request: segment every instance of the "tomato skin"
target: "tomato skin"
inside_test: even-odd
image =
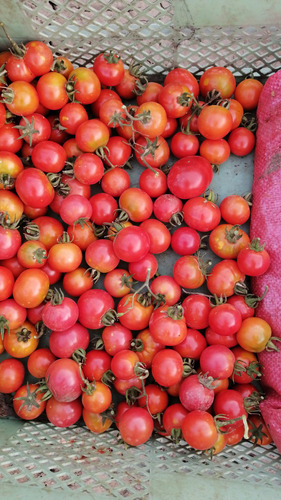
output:
[[[73,225],[78,219],[90,219],[92,212],[92,207],[90,201],[86,198],[84,196],[72,194],[65,197],[62,202],[60,208],[60,216],[63,221],[64,222],[69,225]]]
[[[233,347],[237,345],[237,341],[236,336],[235,334],[231,335],[221,335],[213,330],[209,327],[208,327],[205,332],[205,337],[208,344],[209,345],[223,345],[229,348]]]
[[[101,415],[96,413],[92,413],[88,411],[85,409],[83,409],[82,412],[83,419],[86,426],[90,431],[96,434],[100,434],[106,431],[112,424],[112,420],[108,418],[105,418]]]
[[[153,304],[146,306],[139,303],[136,296],[133,303],[133,295],[131,292],[130,294],[123,296],[120,300],[117,307],[117,313],[124,313],[119,319],[120,323],[131,330],[142,330],[148,327],[150,317],[153,311]]]
[[[255,354],[245,350],[238,346],[232,349],[233,354],[235,355],[236,363],[246,370],[239,372],[234,372],[233,377],[233,381],[236,384],[250,384],[253,380],[257,378],[257,373],[251,371],[251,375],[248,376],[247,369],[251,363],[253,367],[255,366],[257,371],[259,367],[257,357]]]
[[[81,394],[83,385],[80,374],[78,364],[71,359],[56,359],[49,367],[46,373],[45,379],[48,387],[55,399],[60,402],[70,402],[78,398]]]
[[[84,292],[91,289],[93,285],[93,282],[91,274],[86,268],[79,267],[71,272],[65,274],[63,278],[63,287],[66,293],[75,297],[79,297]]]
[[[129,174],[121,168],[117,167],[108,171],[103,175],[101,182],[101,187],[104,193],[108,194],[114,197],[119,197],[124,191],[130,187],[130,182],[131,182]]]
[[[199,81],[199,86],[201,95],[205,98],[208,92],[212,90],[216,90],[219,91],[222,99],[230,98],[233,94],[235,90],[236,86],[235,78],[231,71],[224,67],[212,67],[204,71]]]
[[[187,86],[190,90],[190,91],[194,96],[196,98],[198,97],[199,91],[199,85],[195,77],[187,70],[183,68],[175,68],[171,70],[170,70],[166,76],[164,82],[164,86],[170,83],[172,83],[176,81]]]
[[[136,339],[140,339],[143,345],[143,350],[137,352],[138,357],[140,362],[146,365],[147,369],[151,368],[153,358],[156,353],[161,350],[165,348],[165,346],[155,341],[150,333],[149,329],[145,329],[137,334]]]
[[[207,278],[207,285],[208,289],[213,295],[216,294],[217,296],[224,295],[228,298],[234,294],[234,288],[236,283],[240,282],[244,282],[245,276],[239,269],[236,261],[229,259],[225,259],[220,262],[213,267],[210,274]]]
[[[45,409],[46,405],[46,401],[42,401],[43,393],[39,393],[35,394],[36,390],[40,387],[36,384],[29,384],[27,392],[27,385],[23,385],[17,390],[13,398],[13,407],[15,412],[21,419],[28,420],[32,420],[36,418],[42,414]],[[36,403],[39,407],[34,406],[33,404],[30,408],[28,403],[24,405],[22,400],[17,400],[17,398],[22,398],[28,396],[28,391],[32,394],[35,399]]]
[[[237,333],[237,343],[244,349],[250,352],[256,353],[261,352],[265,349],[267,343],[270,339],[272,333],[270,325],[264,320],[260,318],[256,317],[251,317],[243,320],[241,327]]]
[[[135,156],[139,164],[145,167],[150,166],[154,168],[159,168],[163,166],[168,161],[170,152],[169,146],[166,140],[161,136],[156,137],[158,138],[149,139],[143,136],[139,136],[136,140],[135,145]],[[156,146],[154,152],[150,152],[152,146],[151,143]]]
[[[231,153],[235,155],[240,157],[248,155],[254,148],[255,144],[255,135],[249,130],[244,127],[238,127],[229,134],[228,141]]]
[[[53,55],[51,50],[44,42],[35,40],[37,41],[30,41],[25,44],[25,50],[24,59],[27,65],[34,74],[36,76],[40,76],[50,71],[53,61]]]
[[[75,137],[78,147],[84,152],[88,152],[92,153],[98,148],[106,145],[109,139],[110,134],[109,129],[103,122],[97,119],[92,119],[86,121],[79,125],[76,131]]]
[[[251,441],[261,446],[265,446],[271,443],[272,443],[273,440],[270,433],[268,428],[265,423],[263,419],[260,415],[250,415],[248,419],[249,428],[250,440]],[[256,439],[255,433],[255,429],[259,429],[263,433],[260,437]]]
[[[52,353],[58,358],[70,358],[76,349],[82,349],[86,350],[88,347],[90,338],[89,337],[89,333],[87,329],[78,323],[76,322],[75,324],[63,330],[52,330],[49,339],[49,347]]]
[[[237,295],[232,295],[232,296],[228,298],[228,302],[239,310],[242,317],[242,321],[248,317],[253,317],[255,314],[255,310],[254,308],[247,305],[245,301],[245,297]]]
[[[112,400],[112,396],[110,388],[106,385],[99,381],[95,381],[94,385],[94,389],[92,393],[88,395],[85,391],[82,395],[82,404],[85,409],[93,413],[101,413],[107,410],[110,405]]]
[[[121,100],[120,96],[112,89],[104,88],[102,88],[99,96],[96,101],[91,104],[91,109],[94,116],[97,117],[99,116],[99,111],[102,104],[108,100],[113,99],[117,99]]]
[[[83,67],[78,67],[71,72],[69,76],[68,84],[74,82],[75,98],[80,103],[84,105],[90,104],[96,101],[100,95],[101,89],[101,84],[99,79],[95,73],[91,69]]]
[[[184,340],[180,343],[174,346],[175,351],[179,352],[180,355],[184,358],[191,358],[197,360],[199,359],[202,352],[207,347],[207,343],[205,338],[198,330],[187,328],[187,334]]]
[[[124,379],[116,378],[113,382],[113,386],[116,391],[120,394],[124,396],[126,396],[128,389],[132,388],[132,387],[136,388],[140,390],[142,389],[142,384],[141,379],[137,376],[133,376],[132,378],[128,379]]]
[[[195,197],[186,201],[183,207],[183,214],[185,223],[191,228],[197,231],[205,232],[214,230],[219,224],[221,219],[221,213],[219,208],[216,204],[209,200],[203,197]]]
[[[119,430],[122,438],[125,442],[131,446],[138,446],[146,442],[151,437],[153,430],[154,425],[153,420],[146,409],[142,408],[136,408],[132,407],[127,410],[120,418],[119,423]]]
[[[110,54],[102,53],[97,56],[94,61],[94,64],[92,69],[95,73],[102,84],[106,86],[115,86],[121,83],[124,77],[125,69],[122,60],[115,54],[111,56]],[[108,55],[112,60],[112,62],[107,60]]]
[[[47,370],[52,363],[57,359],[52,352],[47,348],[40,348],[32,352],[28,358],[27,365],[28,370],[30,374],[36,378],[40,379],[45,377]]]
[[[177,217],[178,213],[182,211],[183,204],[179,197],[169,193],[161,195],[154,201],[154,205],[153,209],[155,217],[161,222],[168,222],[172,221]]]
[[[0,362],[0,392],[5,394],[9,394],[15,392],[20,388],[23,383],[25,374],[25,369],[23,363],[17,359],[12,358],[8,358]]]
[[[257,251],[251,248],[247,247],[242,249],[239,253],[237,257],[237,263],[240,270],[242,272],[248,276],[260,276],[265,273],[268,269],[270,265],[271,260],[268,252],[264,249]]]
[[[114,302],[112,297],[104,290],[93,289],[85,292],[80,296],[77,302],[79,310],[79,322],[87,328],[93,329],[97,329],[102,327],[102,318],[105,313],[109,310],[114,308]]]
[[[30,83],[23,81],[14,81],[6,88],[11,90],[13,93],[13,101],[10,103],[6,103],[6,106],[9,111],[17,116],[27,116],[36,112],[39,102],[38,94],[34,87]]]
[[[222,201],[220,205],[220,209],[222,217],[228,224],[236,224],[240,225],[245,223],[249,219],[250,215],[250,209],[249,205],[246,200],[242,197],[238,195],[232,195],[225,197]]]
[[[229,224],[220,224],[214,229],[212,231],[209,237],[209,244],[212,251],[222,259],[235,259],[243,248],[247,247],[250,242],[249,236],[241,229],[237,227],[233,226]],[[231,236],[231,232],[235,233],[233,237]],[[238,238],[235,237],[236,233]]]
[[[182,431],[183,437],[188,444],[193,448],[199,450],[206,450],[212,448],[216,442],[218,437],[218,434],[213,417],[208,412],[200,410],[195,410],[190,412],[189,412],[183,421],[182,426]]]
[[[178,124],[177,121],[177,119],[173,118],[167,118],[167,122],[164,130],[162,133],[162,137],[166,139],[167,138],[172,137],[175,132],[176,132]]]
[[[16,278],[17,278],[25,268],[19,264],[17,257],[16,256],[14,257],[0,261],[0,264],[4,267],[5,267],[11,271],[15,279]]]
[[[156,82],[148,82],[147,86],[146,86],[144,91],[141,95],[137,95],[137,102],[138,106],[146,102],[158,102],[158,96],[161,91],[163,87],[162,85]]]
[[[11,296],[13,289],[15,279],[13,274],[11,270],[6,267],[2,266],[0,266],[0,301],[6,300],[7,299]]]
[[[209,375],[214,378],[223,379],[227,378],[231,376],[233,372],[235,360],[235,356],[230,349],[223,345],[210,345],[201,353],[200,360],[200,366],[203,372]]]
[[[74,243],[68,242],[63,243],[58,243],[52,246],[49,251],[48,261],[50,265],[53,269],[63,273],[71,272],[78,268],[82,261],[82,252],[80,248]]]
[[[193,294],[195,295],[190,295],[185,298],[182,303],[183,308],[187,326],[190,328],[200,330],[208,327],[209,323],[209,313],[211,310],[211,306],[208,297],[198,294]]]
[[[149,325],[149,329],[151,334],[153,338],[156,342],[161,343],[168,346],[173,346],[183,342],[187,334],[187,328],[184,319],[178,310],[174,309],[171,311],[172,307],[165,305],[154,310],[150,318]],[[174,319],[173,314],[176,315]]]
[[[201,270],[198,258],[192,255],[186,255],[179,258],[175,263],[173,269],[173,276],[178,285],[184,288],[191,289],[195,289],[200,287],[205,281],[205,277]]]
[[[105,275],[104,280],[104,285],[105,289],[108,293],[114,297],[122,297],[130,292],[130,287],[126,285],[127,284],[122,282],[124,278],[127,278],[129,283],[132,284],[132,279],[128,271],[120,268],[116,268],[111,271]]]
[[[155,384],[149,384],[145,386],[146,395],[148,396],[143,396],[138,399],[138,403],[139,407],[147,407],[152,415],[157,415],[155,414],[161,413],[167,408],[168,404],[168,395],[166,391]]]
[[[168,229],[160,220],[152,219],[147,219],[141,223],[140,226],[148,235],[150,242],[150,249],[149,251],[153,254],[158,254],[163,252],[169,248],[171,240],[171,235]]]
[[[47,250],[43,243],[36,241],[29,241],[31,240],[23,242],[18,250],[17,255],[18,260],[21,265],[26,268],[41,268],[45,265],[47,257]]]
[[[24,204],[28,205],[33,208],[42,208],[47,207],[51,203],[54,198],[54,189],[48,179],[44,172],[36,168],[26,168],[17,176],[15,184],[15,188],[18,195]]]
[[[151,102],[146,102],[140,105],[135,116],[137,118],[144,113],[148,113],[148,119],[146,119],[144,123],[140,120],[135,121],[135,127],[136,131],[145,136],[151,139],[156,137],[161,136],[166,126],[167,120],[167,115],[165,109],[157,102],[149,101]]]
[[[128,267],[130,275],[133,275],[133,278],[138,281],[145,282],[145,281],[147,277],[148,269],[150,269],[150,278],[151,278],[156,274],[158,267],[158,263],[156,258],[153,254],[149,253],[143,258],[136,262],[131,262]]]
[[[165,296],[165,301],[166,305],[170,306],[176,304],[180,300],[181,294],[181,288],[171,276],[165,275],[161,275],[156,278],[152,281],[150,286],[152,291],[155,295],[158,294]]]
[[[245,80],[244,80],[237,85],[234,96],[237,101],[242,105],[245,111],[249,111],[254,109],[257,107],[260,95],[263,88],[263,84],[259,81],[255,79],[250,78]]]
[[[80,398],[74,400],[70,402],[59,402],[53,397],[47,401],[46,410],[47,418],[54,426],[64,428],[68,427],[76,423],[80,418],[82,414],[82,404]]]
[[[166,83],[161,91],[158,96],[158,101],[163,107],[167,113],[167,117],[172,118],[178,118],[185,115],[191,107],[192,103],[192,99],[189,87],[187,85],[176,82]],[[185,97],[184,104],[179,103],[182,96]]]
[[[200,134],[207,139],[216,140],[224,138],[231,130],[233,123],[231,114],[229,110],[220,106],[216,105],[209,105],[202,109],[198,118],[198,127]]]
[[[237,444],[242,441],[242,440],[244,436],[244,427],[242,426],[236,429],[233,429],[228,432],[226,432],[225,436],[227,446],[228,445],[232,445],[230,446]]]
[[[88,116],[87,112],[82,104],[75,102],[68,103],[60,110],[59,117],[60,124],[65,127],[67,134],[75,135],[76,131],[80,124],[87,120],[88,120]]]
[[[242,322],[242,318],[240,313],[235,307],[228,303],[224,303],[216,306],[211,309],[209,316],[209,325],[212,330],[221,335],[234,335],[238,331],[241,326]]]
[[[217,394],[214,401],[214,410],[215,414],[224,414],[227,419],[237,418],[243,416],[247,417],[247,413],[244,407],[243,400],[243,396],[235,390],[231,389],[225,389]],[[243,423],[242,419],[231,424],[223,426],[223,430],[230,431],[239,427],[243,427]]]
[[[65,106],[69,100],[68,96],[65,89],[65,86],[67,82],[66,78],[63,75],[56,72],[49,72],[39,78],[36,88],[37,90],[40,102],[42,104],[48,109],[53,110],[58,110]]]
[[[168,435],[172,435],[171,434],[172,429],[181,429],[184,419],[188,413],[188,411],[184,408],[182,404],[178,403],[176,403],[172,405],[167,406],[169,407],[164,411],[163,418],[163,425]]]
[[[116,378],[121,378],[124,380],[130,379],[136,375],[135,370],[136,365],[139,363],[139,359],[136,353],[130,350],[126,349],[122,349],[115,354],[114,355],[111,361],[111,369],[113,373]]]
[[[86,378],[91,381],[93,380],[100,381],[103,375],[106,371],[110,369],[111,363],[111,356],[107,352],[99,350],[91,350],[87,352],[85,362],[83,365],[83,372]]]
[[[199,149],[199,141],[196,135],[190,134],[185,133],[180,131],[173,135],[171,142],[171,151],[174,156],[179,159],[188,156],[193,156],[197,154]]]
[[[69,77],[69,75],[73,69],[73,66],[71,62],[68,58],[61,56],[57,56],[54,62],[54,71],[55,71],[61,74],[67,78]]]
[[[91,219],[95,224],[100,225],[106,222],[113,222],[116,216],[115,212],[118,207],[116,200],[111,195],[104,193],[99,193],[94,195],[90,198],[90,202],[92,206],[92,214]]]
[[[17,80],[28,82],[30,83],[35,77],[35,74],[31,70],[31,69],[26,62],[25,58],[19,58],[14,55],[10,55],[12,56],[6,61],[5,68],[8,78],[12,81],[19,81]]]
[[[15,129],[13,124],[11,123],[5,123],[0,129],[0,151],[4,151],[12,153],[16,153],[20,151],[21,147],[22,147],[23,141],[24,140],[20,139],[19,140],[20,134],[19,130]],[[6,113],[5,116],[6,118]]]
[[[4,179],[0,183],[0,189],[12,189],[15,184],[15,180],[20,172],[23,170],[23,164],[21,160],[18,156],[13,153],[9,151],[0,151],[0,174],[1,176],[5,175],[9,176],[8,184],[7,185]]]
[[[167,189],[167,180],[166,176],[163,171],[157,168],[153,169],[157,172],[153,172],[151,169],[146,168],[141,174],[139,178],[139,185],[141,189],[147,193],[150,197],[155,198],[165,193]]]
[[[183,363],[181,355],[177,352],[171,349],[164,349],[156,353],[152,361],[152,367],[151,365],[152,372],[155,382],[164,387],[168,387],[177,383],[181,381],[183,369]]]
[[[208,160],[212,164],[219,165],[225,162],[229,157],[231,150],[230,144],[224,139],[219,139],[215,140],[205,139],[200,146],[200,155]]]
[[[15,257],[16,254],[21,245],[21,235],[17,229],[6,229],[0,226],[0,240],[1,244],[0,253],[0,259],[9,259]]]
[[[66,153],[63,147],[55,142],[50,140],[46,141],[42,141],[35,145],[32,151],[32,155],[31,156],[33,165],[44,172],[52,172],[57,173],[61,171],[65,163],[67,158]]]
[[[153,203],[149,195],[144,191],[138,188],[132,188],[129,188],[122,193],[119,199],[119,206],[122,210],[126,211],[129,216],[130,220],[134,222],[142,222],[150,217],[152,213],[153,209]]]
[[[197,374],[189,376],[183,380],[180,386],[179,394],[179,398],[182,405],[189,411],[199,410],[206,411],[210,408],[214,400],[214,390],[210,388],[206,387],[201,383]]]
[[[121,229],[117,234],[114,239],[113,244],[113,248],[115,253],[119,259],[128,262],[135,262],[145,257],[150,249],[150,242],[149,237],[147,233],[142,227],[136,226],[129,226]]]
[[[22,272],[15,282],[13,290],[13,295],[16,302],[20,305],[25,308],[31,308],[35,307],[40,304],[45,298],[49,289],[49,279],[46,273],[40,269],[27,269]]]
[[[211,182],[213,177],[213,171],[210,162],[204,158],[197,156],[189,156],[182,158],[175,163],[170,170],[167,177],[168,187],[173,195],[174,195],[181,199],[187,199],[199,196],[204,193]]]
[[[4,335],[4,339],[3,341],[4,347],[8,354],[9,354],[15,358],[24,358],[30,355],[37,348],[39,341],[37,337],[37,332],[34,326],[29,321],[25,321],[22,325],[15,329],[10,330],[10,332],[6,331]],[[28,333],[28,336],[25,336],[26,329]],[[22,339],[22,335],[24,338]]]

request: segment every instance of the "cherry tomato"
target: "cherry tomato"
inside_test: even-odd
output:
[[[203,197],[195,197],[186,201],[183,207],[183,215],[185,223],[191,228],[195,229],[193,230],[204,232],[211,231],[217,227],[221,219],[221,213],[219,208],[216,204],[209,200]]]
[[[130,182],[131,182],[129,174],[121,168],[117,167],[108,171],[103,175],[101,182],[101,187],[104,193],[106,193],[114,197],[118,197],[126,190],[130,187]],[[140,186],[144,191],[146,190]]]
[[[53,397],[47,401],[46,410],[46,414],[48,419],[54,426],[59,427],[65,428],[70,426],[76,423],[80,418],[82,414],[82,404],[80,398],[74,400],[70,402],[59,402]]]
[[[104,286],[107,292],[114,297],[122,297],[130,292],[130,285],[131,287],[133,282],[132,278],[127,270],[119,268],[116,268],[106,274],[104,278]]]
[[[254,149],[255,143],[255,135],[249,130],[244,127],[238,127],[229,134],[228,141],[231,153],[237,156],[244,156],[250,153]]]
[[[209,244],[212,251],[222,259],[235,259],[243,248],[247,247],[250,242],[249,236],[241,229],[237,226],[232,226],[229,224],[221,224],[214,228],[209,237]]]
[[[152,292],[156,295],[158,294],[163,296],[165,300],[165,304],[169,306],[176,304],[179,300],[181,296],[181,288],[171,276],[165,275],[161,275],[156,278],[151,282],[150,287]]]
[[[218,438],[218,434],[214,420],[214,418],[208,412],[199,410],[195,410],[188,413],[182,423],[182,431],[183,437],[188,444],[193,448],[199,450],[208,450],[214,446]]]
[[[163,349],[155,354],[153,358],[151,367],[153,376],[155,380],[155,382],[164,387],[168,387],[181,381],[183,370],[183,361],[181,355],[173,349]]]
[[[161,221],[154,219],[147,219],[141,223],[140,226],[148,235],[150,242],[150,252],[153,254],[158,254],[163,252],[169,248],[171,240],[171,235],[169,231],[165,225]],[[160,208],[158,206],[159,210],[160,212]],[[155,211],[155,204],[154,209]],[[162,208],[161,211],[162,214]]]
[[[52,352],[47,348],[39,348],[34,351],[29,355],[27,363],[27,367],[30,374],[34,377],[39,379],[45,377],[47,370],[52,363],[57,359]]]
[[[91,350],[87,352],[85,361],[83,365],[83,372],[86,378],[91,381],[95,380],[96,381],[100,381],[105,372],[109,370],[111,365],[111,357],[107,352],[99,350]]]
[[[153,311],[153,305],[149,303],[148,304],[142,302],[142,297],[137,295],[133,298],[133,293],[123,296],[120,300],[117,307],[117,312],[120,316],[119,320],[122,325],[132,330],[141,330],[147,328],[149,323],[150,318]]]
[[[2,266],[0,266],[0,301],[2,301],[8,299],[12,294],[15,279],[13,274],[11,270],[9,268]]]
[[[12,358],[8,358],[0,362],[0,392],[5,394],[9,394],[14,392],[20,388],[23,383],[24,378],[25,374],[25,369],[23,363],[17,359]]]
[[[239,311],[235,307],[228,303],[224,303],[216,306],[212,308],[209,314],[209,327],[217,333],[221,335],[234,335],[240,329],[242,322],[242,317]]]
[[[110,310],[114,308],[114,302],[112,297],[104,290],[93,289],[85,292],[80,296],[78,300],[79,314],[79,322],[87,328],[94,329],[101,328],[103,325],[104,315]]]
[[[183,204],[181,200],[176,196],[172,194],[163,194],[158,197],[154,202],[153,210],[155,216],[159,221],[164,222],[168,222],[179,225],[178,221],[181,222],[179,214],[182,210]]]
[[[211,164],[218,165],[222,164],[229,158],[231,150],[230,144],[224,139],[219,139],[215,140],[205,139],[200,146],[200,155],[208,160]]]
[[[66,78],[63,75],[56,72],[49,72],[40,77],[37,84],[36,89],[37,90],[40,102],[42,104],[48,109],[53,110],[58,110],[65,106],[69,100],[65,87],[67,82]]]
[[[119,207],[127,213],[131,221],[136,222],[142,222],[150,217],[152,213],[153,209],[153,204],[152,200],[148,194],[144,191],[138,188],[132,188],[129,188],[122,193],[119,199]]]
[[[93,413],[101,413],[107,410],[111,403],[112,399],[112,395],[111,391],[109,387],[103,383],[99,381],[95,381],[93,389],[89,389],[89,393],[83,391],[82,398],[82,404],[85,409]]]
[[[242,317],[242,321],[248,317],[252,317],[255,315],[255,311],[254,307],[249,306],[246,301],[247,300],[244,296],[238,295],[232,295],[232,296],[228,298],[228,303],[232,304],[232,305],[240,311]]]
[[[225,259],[216,264],[212,269],[210,273],[207,278],[207,287],[211,294],[219,296],[222,295],[229,297],[233,295],[235,290],[235,286],[240,283],[243,283],[245,279],[245,275],[240,271],[236,262],[236,261],[229,259]]]
[[[250,440],[251,441],[256,444],[263,446],[265,446],[273,442],[270,432],[263,419],[260,415],[250,415],[248,419]]]
[[[156,137],[161,136],[166,126],[167,120],[167,115],[165,110],[162,105],[157,102],[149,101],[151,102],[146,102],[140,105],[135,116],[136,121],[134,122],[134,126],[137,132],[151,139]]]
[[[51,267],[55,270],[65,273],[73,271],[79,267],[82,261],[82,252],[78,245],[74,243],[70,242],[64,242],[55,244],[50,248],[48,257],[48,261]]]
[[[5,332],[3,343],[5,349],[7,353],[16,358],[24,358],[30,355],[37,348],[39,341],[35,327],[29,321],[25,321],[22,325],[15,329],[11,329],[8,333],[8,331]]]
[[[104,416],[100,414],[90,412],[85,409],[83,409],[82,413],[83,419],[87,428],[92,432],[96,434],[100,434],[106,431],[112,424],[112,420],[108,418],[104,418]]]
[[[102,333],[102,338],[106,352],[111,356],[113,356],[118,352],[122,350],[129,350],[133,336],[131,330],[120,324],[116,322],[116,324],[109,326],[105,327]]]
[[[245,111],[249,111],[254,109],[257,107],[260,95],[263,88],[263,84],[258,80],[251,78],[247,78],[249,79],[244,80],[237,85],[234,96],[237,101],[242,105]]]
[[[184,288],[193,289],[199,288],[203,284],[205,280],[205,276],[202,270],[201,262],[198,257],[191,255],[184,255],[177,260],[174,265],[173,270],[173,276],[178,285]]]
[[[176,404],[169,405],[166,409],[163,414],[163,425],[168,434],[168,435],[172,435],[174,429],[181,429],[184,419],[188,413],[188,411],[179,403],[174,403]]]
[[[187,329],[184,317],[183,310],[180,306],[169,306],[165,305],[160,307],[153,311],[149,321],[149,329],[151,334],[153,338],[156,342],[161,343],[168,346],[174,346],[183,342],[186,337],[187,333]]]
[[[131,347],[135,343],[136,347],[141,342],[142,346],[142,350],[136,349],[137,354],[140,362],[145,364],[146,368],[151,369],[152,361],[156,353],[165,348],[163,344],[156,342],[153,338],[148,328],[138,333],[135,341],[131,342]]]
[[[205,98],[208,92],[214,90],[218,91],[223,99],[232,97],[236,87],[236,83],[235,78],[231,71],[224,67],[212,67],[204,71],[204,72],[200,78],[199,85],[201,95]]]
[[[199,156],[188,156],[177,161],[170,170],[167,177],[168,187],[173,195],[174,195],[181,199],[186,199],[196,197],[204,193],[213,179],[213,171],[209,161]]]
[[[97,149],[106,145],[109,139],[110,132],[108,127],[101,121],[97,119],[92,119],[84,122],[80,124],[76,131],[75,137],[77,145],[83,152],[93,152]]]
[[[152,139],[143,136],[139,136],[136,140],[135,145],[135,156],[139,164],[145,167],[152,167],[153,169],[157,169],[163,166],[168,161],[170,152],[169,146],[166,140],[162,136]]]
[[[216,395],[214,403],[214,410],[215,414],[219,415],[223,414],[226,419],[233,419],[238,418],[238,420],[232,424],[228,424],[222,427],[223,430],[228,431],[239,428],[239,427],[243,427],[243,421],[241,417],[243,416],[247,417],[247,413],[244,407],[243,400],[243,396],[235,390],[231,389],[228,389],[221,391]]]
[[[28,205],[34,208],[43,208],[48,206],[52,201],[54,197],[54,189],[48,179],[44,172],[36,168],[25,168],[17,177],[15,185],[16,192],[24,204]]]
[[[78,67],[70,73],[68,81],[66,85],[66,89],[71,92],[74,92],[75,100],[84,105],[90,104],[97,100],[100,94],[101,90],[101,84],[99,79],[95,73],[91,69],[83,67]]]
[[[56,359],[49,367],[46,373],[45,379],[48,387],[55,399],[60,402],[71,402],[78,398],[82,393],[83,384],[81,378],[78,365],[73,359]]]
[[[210,345],[201,353],[200,360],[200,366],[203,372],[209,375],[214,378],[223,379],[227,378],[231,376],[233,372],[235,360],[235,356],[230,349],[223,345]]]
[[[13,291],[13,295],[16,302],[20,305],[25,308],[31,308],[35,307],[41,303],[45,298],[49,289],[49,279],[46,273],[40,269],[27,269],[22,272],[16,280],[14,286]]]
[[[172,136],[170,148],[171,146],[171,151],[174,156],[179,159],[188,156],[192,156],[196,155],[199,149],[199,141],[196,135],[190,134],[181,131]]]
[[[184,309],[184,312],[187,326],[193,329],[197,329],[201,330],[209,326],[209,315],[211,308],[208,297],[198,294],[193,294],[195,295],[190,295],[183,300],[182,305]]]
[[[129,226],[121,229],[116,235],[113,242],[113,248],[116,255],[119,259],[128,262],[135,262],[145,257],[150,249],[150,242],[148,234],[142,227],[136,226]]]
[[[147,277],[148,271],[149,268],[149,275],[150,279],[156,274],[158,267],[158,262],[156,258],[153,254],[149,253],[147,253],[145,257],[136,262],[130,262],[128,267],[130,275],[132,275],[134,279],[138,281],[145,282]]]
[[[214,400],[214,391],[210,385],[210,387],[205,385],[204,380],[200,381],[199,377],[196,373],[195,375],[190,375],[181,382],[179,393],[179,398],[182,405],[189,411],[199,410],[206,411],[210,408]]]
[[[136,408],[132,407],[127,410],[120,418],[119,423],[119,430],[122,438],[125,442],[131,446],[138,446],[146,442],[151,437],[153,430],[154,426],[152,418],[146,409],[142,408]]]
[[[218,105],[209,105],[202,109],[198,118],[198,128],[200,133],[207,139],[216,140],[221,139],[227,135],[231,131],[233,123],[232,116],[229,110]]]
[[[5,123],[0,129],[0,150],[12,153],[16,153],[20,151],[21,147],[22,147],[23,141],[20,137],[20,131],[16,128],[15,127],[13,123]]]
[[[166,391],[162,388],[155,384],[149,384],[145,386],[145,391],[146,395],[143,396],[138,399],[138,403],[139,407],[146,407],[152,415],[156,415],[163,412],[167,408],[168,404],[168,395]]]
[[[43,393],[36,390],[40,389],[39,385],[35,384],[27,384],[29,385],[24,385],[19,388],[14,395],[13,400],[13,407],[15,412],[21,419],[26,420],[32,420],[36,418],[42,414],[45,409],[46,405],[46,401],[42,401]]]
[[[198,330],[194,329],[187,328],[187,334],[184,340],[180,343],[174,346],[174,349],[184,358],[190,358],[198,360],[203,350],[207,347],[207,343],[205,338]]]
[[[120,57],[116,54],[110,51],[100,54],[96,57],[94,61],[93,70],[102,84],[106,86],[115,86],[121,83],[124,76],[125,71],[123,63]]]
[[[25,81],[14,81],[1,93],[5,103],[5,92],[12,93],[12,102],[6,102],[6,106],[9,111],[17,116],[27,116],[36,112],[39,102],[38,94],[34,87],[29,83]]]
[[[259,276],[265,273],[269,269],[271,259],[269,253],[264,249],[264,245],[260,245],[259,238],[251,241],[248,247],[242,249],[239,253],[237,257],[237,263],[240,270],[242,272],[249,276]]]
[[[272,333],[270,325],[266,321],[261,318],[255,317],[251,317],[243,320],[241,327],[237,333],[237,341],[240,346],[247,351],[257,353],[263,351],[270,339]]]
[[[189,88],[191,93],[193,94],[195,98],[197,98],[199,93],[199,85],[195,77],[187,70],[183,68],[175,68],[172,70],[170,70],[166,76],[164,81],[164,85],[175,82],[175,81],[185,85]]]
[[[185,115],[191,107],[192,103],[192,98],[190,88],[185,84],[180,83],[176,82],[166,83],[162,90],[160,92],[158,96],[158,101],[163,107],[167,113],[167,117],[172,118],[178,118]]]
[[[250,208],[248,203],[242,196],[236,195],[231,195],[226,197],[221,201],[220,208],[222,218],[229,224],[238,225],[244,224],[248,220],[250,216]]]

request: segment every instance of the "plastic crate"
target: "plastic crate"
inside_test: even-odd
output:
[[[178,446],[165,437],[156,437],[138,448],[127,447],[118,441],[118,432],[113,429],[102,435],[95,435],[83,427],[75,426],[61,430],[49,424],[2,419],[0,423],[0,472],[1,498],[15,500],[38,498],[56,500],[65,494],[69,498],[77,498],[101,500],[109,498],[142,500],[151,499],[185,499],[208,500],[281,499],[281,457],[274,445],[255,447],[247,441],[225,449],[211,461],[205,456],[191,449],[182,441]],[[257,77],[266,77],[281,68],[281,3],[273,0],[246,1],[210,0],[79,0],[0,0],[1,17],[16,40],[25,42],[34,39],[47,40],[56,55],[66,55],[77,65],[90,66],[93,59],[99,52],[114,47],[126,61],[132,57],[144,66],[147,74],[162,78],[172,67],[183,66],[198,76],[208,67],[215,65],[227,66],[238,77],[252,74]],[[235,192],[241,194],[251,190],[253,166],[253,154],[242,159],[230,158],[212,182],[212,188],[224,197]],[[171,271],[173,264],[172,253],[159,256],[159,270],[166,273]],[[137,185],[138,168],[133,171],[132,186]],[[0,32],[0,45],[3,50],[8,45]]]

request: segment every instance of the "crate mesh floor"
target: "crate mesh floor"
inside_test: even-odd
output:
[[[201,454],[195,452],[182,442],[176,445],[167,438],[159,437],[144,445],[136,448],[128,447],[118,441],[118,431],[113,430],[101,435],[95,435],[83,427],[73,427],[66,429],[59,429],[49,424],[27,423],[8,441],[8,445],[0,451],[0,482],[22,485],[45,487],[58,491],[72,491],[107,497],[140,500],[148,499],[150,475],[159,472],[193,474],[206,477],[229,479],[272,486],[281,491],[281,457],[272,444],[265,447],[254,446],[247,441],[232,447],[228,447],[212,460]]]
[[[276,72],[281,66],[280,30],[278,26],[220,27],[221,26],[193,28],[191,17],[189,26],[180,27],[180,13],[176,11],[175,1],[171,0],[54,0],[18,0],[24,13],[29,19],[34,32],[42,39],[46,41],[57,54],[67,56],[77,65],[91,66],[94,57],[100,52],[113,48],[121,54],[124,61],[132,57],[142,65],[147,74],[164,74],[173,67],[187,67],[194,75],[198,75],[211,65],[226,66],[237,76],[247,75],[264,76]]]

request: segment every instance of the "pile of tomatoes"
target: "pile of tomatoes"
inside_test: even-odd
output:
[[[126,69],[121,58],[112,51],[96,56],[92,68],[73,68],[71,62],[62,56],[55,60],[50,50],[43,42],[33,41],[20,48],[13,42],[13,52],[1,53],[0,155],[0,351],[6,354],[0,364],[0,392],[12,394],[15,413],[23,419],[36,419],[43,411],[54,426],[67,427],[82,419],[91,432],[102,433],[115,423],[125,443],[136,446],[146,442],[154,431],[178,439],[182,438],[194,449],[217,453],[227,445],[239,442],[250,427],[250,438],[262,445],[272,440],[257,410],[262,396],[255,381],[262,375],[256,354],[266,348],[275,348],[268,323],[255,316],[255,307],[260,299],[249,294],[245,279],[266,272],[271,259],[259,240],[252,241],[241,227],[250,217],[249,202],[237,194],[224,198],[219,207],[209,187],[216,167],[225,162],[231,153],[243,157],[253,149],[256,140],[247,115],[255,110],[262,87],[261,82],[250,78],[238,84],[229,69],[213,67],[205,71],[198,82],[188,70],[177,68],[168,73],[163,85],[146,79],[136,64]],[[171,275],[159,275],[157,256],[169,250],[178,255]],[[136,187],[131,187],[131,178],[127,168],[132,155],[143,168]],[[212,269],[203,258],[201,248],[207,242],[213,253],[221,259]],[[174,158],[173,166],[167,167],[171,152]]]

